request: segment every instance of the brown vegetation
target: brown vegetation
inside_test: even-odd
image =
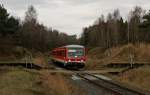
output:
[[[80,88],[70,82],[68,78],[67,80],[67,76],[60,74],[51,74],[47,71],[43,71],[27,70],[22,68],[4,67],[6,68],[0,67],[1,78],[0,79],[0,95],[86,95],[84,91]]]
[[[40,53],[36,53],[35,55],[35,59],[34,57],[33,63],[39,66],[43,67],[47,67],[48,64],[46,60],[44,55],[43,54],[39,52]]]
[[[96,48],[89,51],[88,56],[88,62],[87,60],[88,65],[96,67],[96,66],[110,63],[127,63],[131,60],[130,59],[129,55],[132,54],[133,56],[133,61],[136,62],[140,63],[141,62],[150,63],[150,50],[149,52],[150,48],[150,45],[148,44],[140,44],[132,45],[134,44],[130,44],[122,46],[121,46],[110,48],[112,49],[103,50],[100,48]],[[91,63],[92,63],[94,64],[89,64]]]
[[[150,77],[150,68],[149,70],[150,66],[145,66],[143,67],[139,67],[141,68],[131,70],[126,72],[122,74],[121,73],[119,77],[116,77],[116,79],[124,83],[126,83],[133,86],[137,87],[141,89],[148,90],[150,91],[150,81],[149,83]]]
[[[52,92],[52,95],[86,95],[84,91],[80,88],[72,84],[71,85],[71,81],[70,83],[69,80],[65,78],[62,74],[54,74],[56,73],[51,74],[47,71],[43,71],[42,73],[41,80],[43,81],[43,85],[47,87],[47,89],[48,87],[51,92],[52,90],[51,94]]]

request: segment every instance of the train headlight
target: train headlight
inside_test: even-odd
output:
[[[84,60],[81,60],[81,62],[84,62]]]
[[[71,60],[68,60],[68,62],[71,62]]]

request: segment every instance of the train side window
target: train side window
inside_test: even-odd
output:
[[[61,56],[61,50],[58,51],[58,56]]]
[[[63,50],[63,56],[65,56],[65,50]]]
[[[52,51],[52,55],[55,55],[55,53],[56,52]]]
[[[58,56],[61,56],[61,53],[59,49],[58,54]]]
[[[63,50],[61,50],[61,56],[63,56]]]
[[[64,55],[66,58],[66,50],[64,50]]]
[[[60,53],[61,56],[63,56],[63,50],[61,50]]]
[[[60,56],[62,56],[62,50],[60,50]]]
[[[55,55],[57,56],[57,51],[55,51]]]
[[[55,56],[57,56],[57,51],[55,51]]]
[[[62,56],[62,50],[60,50],[60,56]]]
[[[57,51],[57,56],[59,56],[59,51]]]
[[[55,50],[53,53],[54,57],[56,54]]]

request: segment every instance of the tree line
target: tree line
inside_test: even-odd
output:
[[[149,36],[150,38],[150,11],[148,12],[147,12],[141,8],[142,7],[137,6],[131,11],[130,12],[127,19],[122,19],[124,18],[120,15],[120,11],[118,9],[113,12],[114,13],[109,13],[106,18],[103,14],[102,16],[97,19],[93,25],[84,28],[80,38],[78,40],[76,35],[74,35],[70,36],[55,29],[51,28],[49,28],[40,23],[39,23],[37,14],[36,9],[32,5],[28,7],[27,11],[25,13],[25,17],[23,21],[18,18],[15,17],[10,15],[4,7],[3,5],[0,5],[0,41],[2,41],[1,39],[9,37],[17,37],[13,35],[19,35],[18,41],[19,40],[20,42],[19,46],[20,46],[33,50],[41,51],[43,52],[48,51],[56,47],[62,46],[70,44],[81,44],[87,47],[98,47],[109,48],[114,46],[123,45],[129,43],[137,44],[138,43],[149,43],[150,41]]]
[[[96,20],[94,24],[88,27],[85,27],[81,36],[80,41],[81,44],[86,46],[89,47],[97,47],[108,48],[116,46],[130,43],[134,44],[141,43],[149,43],[150,41],[150,11],[148,12],[147,12],[140,7],[138,6],[136,6],[129,14],[127,19],[122,19],[124,18],[120,15],[120,11],[118,9],[113,12],[114,13],[109,13],[106,18],[104,15],[102,15]]]
[[[56,47],[63,46],[69,44],[77,44],[78,42],[76,35],[74,35],[70,36],[55,29],[49,28],[38,22],[36,9],[32,5],[28,7],[28,9],[25,14],[25,19],[22,21],[19,19],[10,15],[7,11],[7,9],[5,9],[3,5],[0,5],[0,39],[9,37],[13,37],[15,39],[16,39],[15,37],[17,37],[17,39],[20,43],[19,46],[20,46],[33,50],[41,51],[43,52],[48,51]],[[15,36],[13,35],[17,35],[18,36]],[[1,39],[0,41],[2,41]]]

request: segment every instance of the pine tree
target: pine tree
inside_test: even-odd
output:
[[[9,15],[7,11],[3,6],[4,5],[0,5],[0,34],[3,34],[1,35],[6,36],[8,34],[12,34],[18,30],[19,26],[19,21],[12,16]]]

